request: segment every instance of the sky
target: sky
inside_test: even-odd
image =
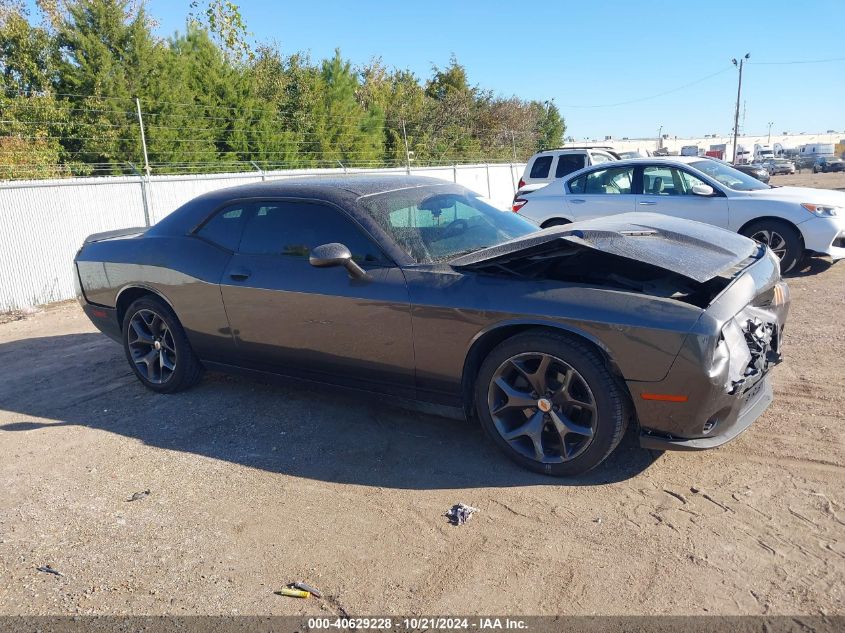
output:
[[[567,137],[586,138],[656,137],[660,127],[671,136],[729,135],[733,125],[738,73],[730,59],[752,54],[743,74],[740,132],[765,135],[771,121],[774,133],[845,131],[845,0],[713,0],[705,3],[682,0],[592,0],[533,3],[486,1],[377,2],[370,0],[291,2],[284,0],[236,0],[255,42],[276,42],[284,53],[309,50],[315,60],[331,56],[335,48],[357,65],[379,56],[387,65],[412,70],[420,78],[430,77],[432,65],[447,66],[452,52],[466,68],[470,81],[499,95],[541,100],[554,99],[567,123]],[[159,23],[158,33],[164,37],[183,29],[191,0],[147,0],[148,9]],[[779,63],[832,59],[840,59],[825,63]]]

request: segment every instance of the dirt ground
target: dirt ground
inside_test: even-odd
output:
[[[654,453],[639,449],[630,435],[606,464],[587,477],[567,482],[524,472],[496,452],[475,426],[322,391],[305,391],[211,374],[190,392],[164,397],[145,390],[132,376],[120,347],[96,332],[75,304],[62,304],[0,325],[0,614],[829,614],[843,614],[845,579],[845,369],[845,266],[817,259],[790,280],[794,302],[786,333],[786,361],[774,371],[775,403],[747,433],[721,449],[699,453]],[[324,600],[298,600],[273,594],[294,579],[322,588]],[[469,524],[453,528],[443,514],[458,501],[480,508]],[[36,570],[48,565],[62,576]]]
[[[780,175],[772,176],[770,184],[776,186],[799,186],[845,190],[845,172],[827,173],[823,173],[813,174],[810,170],[804,169],[802,173],[798,173],[790,175]]]

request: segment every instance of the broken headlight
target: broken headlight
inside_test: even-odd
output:
[[[731,319],[722,330],[723,342],[729,355],[727,383],[726,387],[729,393],[732,393],[745,382],[746,371],[753,358],[747,344],[745,334],[736,319]]]
[[[822,217],[838,217],[843,215],[843,209],[840,207],[829,205],[821,205],[809,203],[802,203],[801,205],[804,209],[817,216]]]

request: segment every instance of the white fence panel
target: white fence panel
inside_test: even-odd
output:
[[[0,189],[0,310],[14,309],[72,298],[74,294],[72,263],[74,256],[86,237],[93,233],[144,225],[145,217],[139,182],[136,178],[99,178],[68,181],[44,181],[14,184]]]
[[[73,298],[74,290],[72,260],[86,237],[93,233],[145,225],[144,186],[150,222],[155,223],[195,196],[216,189],[259,181],[307,175],[316,176],[349,173],[406,173],[405,168],[388,168],[365,170],[339,169],[319,170],[299,170],[184,176],[153,176],[143,184],[140,177],[112,177],[0,183],[0,312]],[[459,183],[489,198],[502,209],[508,209],[524,164],[495,165],[463,165],[440,167],[412,167],[411,173]]]
[[[152,176],[148,185],[149,198],[152,211],[151,216],[152,223],[159,221],[188,201],[202,194],[218,189],[262,181],[260,175],[253,173],[246,174],[234,174],[209,176]]]

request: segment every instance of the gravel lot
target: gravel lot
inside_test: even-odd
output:
[[[778,175],[772,177],[770,184],[776,186],[801,186],[845,190],[845,172],[825,173],[814,174],[809,170],[804,169],[801,173],[789,175]]]
[[[842,614],[845,579],[845,394],[845,266],[816,259],[791,279],[793,306],[786,334],[786,361],[775,370],[776,403],[746,434],[722,449],[701,453],[653,453],[638,449],[630,436],[605,466],[579,481],[557,481],[522,471],[497,453],[474,426],[324,391],[305,391],[212,374],[190,392],[164,397],[147,391],[132,377],[120,347],[96,332],[75,304],[63,304],[0,323],[0,614],[453,614],[457,613],[566,614]],[[287,599],[273,593],[293,580],[304,580],[324,590],[324,600]],[[458,501],[481,509],[468,525],[453,528],[442,514]],[[830,187],[839,175],[804,175],[823,180]],[[132,494],[147,490],[150,494],[130,503]],[[46,564],[63,576],[36,570]]]

